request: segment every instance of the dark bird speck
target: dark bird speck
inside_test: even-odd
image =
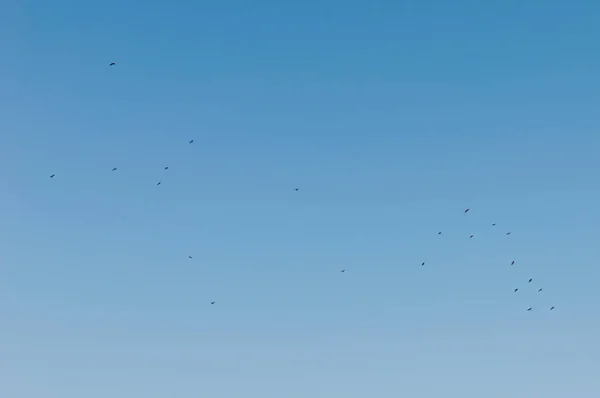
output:
[[[532,281],[532,279],[529,279],[528,283],[531,283]]]
[[[532,307],[531,307],[527,309],[527,311],[531,311],[532,309]]]
[[[110,66],[114,66],[117,64],[114,62],[112,62],[108,65]]]
[[[53,174],[49,176],[51,177],[49,178],[54,178],[55,176],[55,174]]]
[[[469,212],[470,210],[470,208],[467,208],[464,212],[465,214]]]

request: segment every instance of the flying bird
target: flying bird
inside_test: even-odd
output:
[[[192,259],[192,256],[188,256],[189,259]]]
[[[492,226],[496,226],[496,223],[493,223]]]
[[[542,292],[543,289],[541,287],[538,291],[538,292]]]
[[[470,208],[467,208],[464,212],[465,214],[469,212],[470,210]]]
[[[49,178],[54,178],[55,176],[55,174],[53,174],[49,176],[51,177]]]
[[[527,311],[531,311],[532,309],[532,307],[531,307],[527,309]]]
[[[215,301],[211,301],[210,304],[213,305],[215,304]]]
[[[166,166],[165,165],[164,170],[168,170],[169,168],[170,167]]]
[[[295,188],[295,191],[299,191],[299,188]]]
[[[514,292],[517,292],[518,290],[518,288],[516,288],[515,287]]]
[[[111,170],[113,171],[117,171],[117,168],[116,167]]]
[[[506,235],[511,235],[511,232],[507,232]]]
[[[553,305],[550,309],[550,310],[554,310],[555,307]]]
[[[511,265],[514,265],[515,263],[514,259],[511,263]]]
[[[441,230],[439,233],[438,231],[438,235],[441,235],[442,234]]]
[[[421,266],[424,266],[425,264],[425,262],[422,262]]]
[[[344,273],[345,271],[345,269],[342,269],[340,272]]]
[[[532,279],[529,279],[528,283],[531,283],[532,281]]]
[[[469,238],[473,238],[474,236],[475,235],[470,235]]]
[[[114,66],[117,64],[114,62],[112,62],[108,65],[110,66]]]
[[[192,140],[189,141],[189,144],[193,144],[194,142],[193,138]]]
[[[157,186],[161,185],[161,184],[160,180],[157,184]]]

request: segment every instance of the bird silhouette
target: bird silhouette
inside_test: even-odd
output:
[[[108,65],[110,66],[114,66],[117,64],[114,62],[112,62]]]
[[[537,292],[542,292],[543,289],[541,288],[537,290],[539,291]]]
[[[496,223],[493,223],[492,226],[496,226]]]
[[[421,266],[424,266],[425,264],[425,262],[422,262]]]
[[[295,191],[299,191],[299,188],[295,188]]]
[[[211,301],[210,304],[213,305],[215,304],[215,301]]]
[[[470,235],[469,237],[470,239],[474,237],[474,235]]]
[[[514,265],[515,263],[514,259],[511,263],[511,265]]]
[[[111,170],[113,171],[117,171],[117,168],[116,167]]]
[[[438,231],[438,235],[441,235],[442,234],[441,230],[439,233]]]
[[[516,288],[515,287],[514,292],[517,292],[518,290],[518,288]]]
[[[55,174],[53,174],[49,176],[51,177],[49,178],[54,178],[55,176]]]
[[[531,307],[527,309],[527,311],[531,311],[532,309],[532,307]]]
[[[465,214],[469,212],[470,210],[470,208],[467,208],[464,212]]]
[[[193,138],[192,140],[189,141],[189,144],[193,144],[194,142]]]
[[[507,232],[506,235],[511,235],[511,232]]]
[[[161,185],[161,184],[160,180],[157,184],[157,186]]]
[[[188,256],[189,259],[192,259],[192,256]]]
[[[528,283],[531,283],[532,281],[532,279],[529,279]]]
[[[553,305],[550,309],[550,310],[554,310],[555,307]]]
[[[168,170],[169,168],[170,167],[166,166],[165,165],[164,170]]]
[[[344,273],[345,271],[345,269],[343,269],[339,272]]]

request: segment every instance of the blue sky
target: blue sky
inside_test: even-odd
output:
[[[23,1],[4,2],[0,19],[0,266],[0,396],[16,398],[292,397],[588,397],[600,395],[597,373],[600,344],[598,247],[600,139],[598,134],[600,6],[591,1],[387,1],[221,2]]]

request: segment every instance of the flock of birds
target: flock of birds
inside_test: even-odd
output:
[[[527,283],[529,286],[533,282],[533,278],[530,278]],[[110,62],[109,67],[116,66],[116,62]],[[465,215],[469,213],[470,208],[468,208],[464,211]],[[187,144],[194,144],[194,140],[192,138]],[[520,288],[515,288],[513,293],[518,293]],[[533,311],[533,307],[528,307],[527,312]],[[543,288],[540,288],[536,291],[539,293],[543,292]],[[112,168],[112,172],[118,171],[117,167]],[[512,260],[510,265],[513,266],[515,265],[515,260]],[[469,239],[471,239],[475,236],[473,234],[469,234]],[[420,266],[425,266],[427,262],[422,262]],[[57,175],[53,174],[49,176],[52,179]],[[210,301],[210,304],[213,305],[217,302],[215,301]],[[164,169],[165,171],[169,169],[169,167],[165,165]],[[551,311],[555,309],[555,306],[551,306],[550,309]],[[156,185],[160,186],[162,182],[158,181]],[[346,269],[341,269],[340,272],[345,273]],[[506,232],[506,236],[511,235],[511,232]],[[294,191],[298,192],[300,188],[295,188]],[[491,223],[492,227],[496,226],[496,223]],[[192,259],[192,255],[188,255],[188,259]],[[442,234],[441,230],[438,235]]]
[[[527,285],[531,285],[532,281],[533,283],[533,278],[529,278]],[[537,290],[538,294],[539,293],[543,292],[543,288],[539,287]],[[527,307],[527,312],[533,311],[533,307]],[[468,208],[464,211],[465,215],[470,212],[470,208]],[[512,260],[510,264],[512,266],[516,265],[515,264],[515,260]],[[519,288],[514,288],[514,293],[515,293],[519,292]],[[549,308],[551,312],[555,309],[554,305]],[[510,236],[512,232],[506,232],[505,236]],[[470,233],[469,237],[471,240],[474,236],[475,235],[471,234]],[[496,227],[496,223],[491,223],[492,227]],[[422,261],[421,266],[425,266],[426,264],[427,263],[423,262]],[[442,234],[441,230],[438,234],[438,236]],[[344,272],[344,270],[341,271]]]

